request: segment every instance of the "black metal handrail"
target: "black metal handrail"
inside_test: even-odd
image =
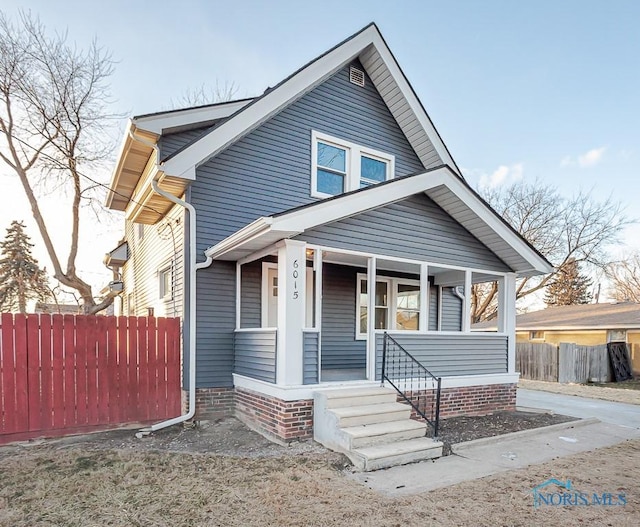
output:
[[[437,440],[439,428],[440,400],[441,392],[441,378],[434,375],[408,352],[394,339],[385,332],[383,340],[382,371],[381,377],[383,385],[386,380],[414,410],[421,417],[433,428],[433,438]],[[409,389],[401,389],[398,382],[403,380]],[[434,381],[436,385],[435,392],[433,387]]]

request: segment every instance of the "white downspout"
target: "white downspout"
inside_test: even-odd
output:
[[[188,307],[189,319],[188,333],[189,337],[189,385],[188,408],[186,413],[174,418],[157,423],[147,428],[142,429],[135,435],[141,437],[155,431],[190,420],[195,414],[196,406],[195,402],[196,398],[195,390],[196,380],[196,271],[211,265],[213,259],[207,256],[204,262],[196,263],[196,210],[192,205],[159,187],[158,182],[158,175],[151,180],[152,189],[158,194],[186,209],[189,215],[189,278],[189,303]],[[157,145],[135,136],[130,129],[128,134],[135,140],[154,148],[159,160],[159,150]]]

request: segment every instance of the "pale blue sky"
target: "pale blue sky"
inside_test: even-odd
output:
[[[316,3],[295,1],[147,1],[3,0],[3,9],[13,15],[19,7],[33,10],[50,28],[65,29],[82,46],[95,37],[111,51],[118,63],[113,79],[114,109],[132,115],[165,109],[188,88],[234,81],[240,88],[238,96],[254,96],[372,21],[376,22],[457,162],[474,186],[482,175],[497,181],[520,177],[555,183],[567,195],[582,188],[623,201],[632,217],[639,217],[640,179],[640,31],[640,2],[634,1],[409,1],[333,1]],[[636,227],[626,232],[626,241],[640,247],[640,229]]]

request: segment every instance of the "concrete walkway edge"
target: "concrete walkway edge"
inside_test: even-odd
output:
[[[451,449],[454,454],[479,446],[486,444],[495,444],[513,439],[534,436],[547,432],[552,432],[571,429],[602,422],[597,418],[587,418],[583,419],[565,422],[547,426],[518,431],[497,436],[481,438],[451,445]]]

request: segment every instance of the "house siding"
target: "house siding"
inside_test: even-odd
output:
[[[209,127],[200,127],[200,128],[179,132],[167,134],[164,135],[159,139],[158,144],[160,151],[160,159],[162,160],[173,154],[178,150],[200,137]]]
[[[395,333],[391,336],[409,353],[435,376],[481,375],[507,372],[507,336],[462,334],[453,336],[433,334],[425,335],[402,335]],[[382,363],[383,335],[379,333],[376,337],[376,379],[380,379]]]
[[[311,131],[316,130],[364,146],[394,155],[396,177],[417,172],[425,169],[370,80],[366,79],[364,89],[348,81],[349,68],[345,67],[319,86],[197,169],[197,178],[192,187],[192,203],[198,208],[198,249],[203,250],[228,236],[257,218],[316,201],[311,195]]]
[[[359,270],[358,268],[327,264],[323,265],[323,285],[321,359],[322,369],[358,369],[366,367],[366,340],[355,340],[356,326],[356,276]]]
[[[303,336],[303,384],[314,384],[318,383],[319,336],[319,333],[315,331],[304,331]]]
[[[234,360],[235,300],[236,263],[232,262],[216,261],[210,267],[197,271],[197,370],[196,384],[197,388],[233,386],[232,375]]]
[[[441,331],[461,331],[462,327],[462,302],[460,298],[454,295],[451,287],[442,287],[441,318],[442,316],[441,327]]]
[[[261,380],[267,382],[275,383],[276,379],[276,338],[277,332],[274,330],[264,330],[266,331],[235,332],[234,345],[235,361],[234,372],[238,374]]]
[[[350,84],[348,65],[256,129],[198,168],[196,181],[191,184],[189,198],[198,211],[197,236],[197,250],[198,254],[258,218],[317,201],[311,197],[311,134],[314,130],[395,156],[395,175],[400,176],[421,171],[424,167],[370,80],[365,78],[365,88]],[[199,271],[197,317],[198,387],[232,385],[233,337],[235,314],[235,264],[215,262],[210,270]],[[324,307],[325,321],[335,320],[336,326],[323,341],[323,361],[327,347],[326,367],[338,362],[339,354],[344,352],[350,367],[364,367],[365,341],[355,341],[355,270],[347,280],[353,300],[343,307],[337,299],[342,292],[330,286]],[[246,327],[258,327],[258,312],[243,309],[242,320]],[[166,143],[163,153],[168,152],[188,135],[183,134]],[[242,294],[255,299],[256,289],[248,284]],[[441,165],[441,160],[435,157],[431,166]]]
[[[424,194],[418,194],[396,203],[311,229],[295,238],[314,244],[431,262],[451,264],[495,271],[510,271],[509,267],[469,232]]]
[[[262,274],[262,261],[256,261],[241,266],[241,328],[261,328],[261,312],[262,308],[261,304]]]
[[[126,220],[125,225],[125,237],[129,246],[130,257],[123,267],[122,273],[124,285],[122,315],[147,316],[151,307],[156,317],[180,317],[183,313],[184,269],[184,208],[175,205],[161,221],[154,225],[142,225],[143,237],[138,236],[139,225]],[[165,298],[160,298],[159,279],[159,272],[167,267],[171,269],[172,277],[172,294]]]

